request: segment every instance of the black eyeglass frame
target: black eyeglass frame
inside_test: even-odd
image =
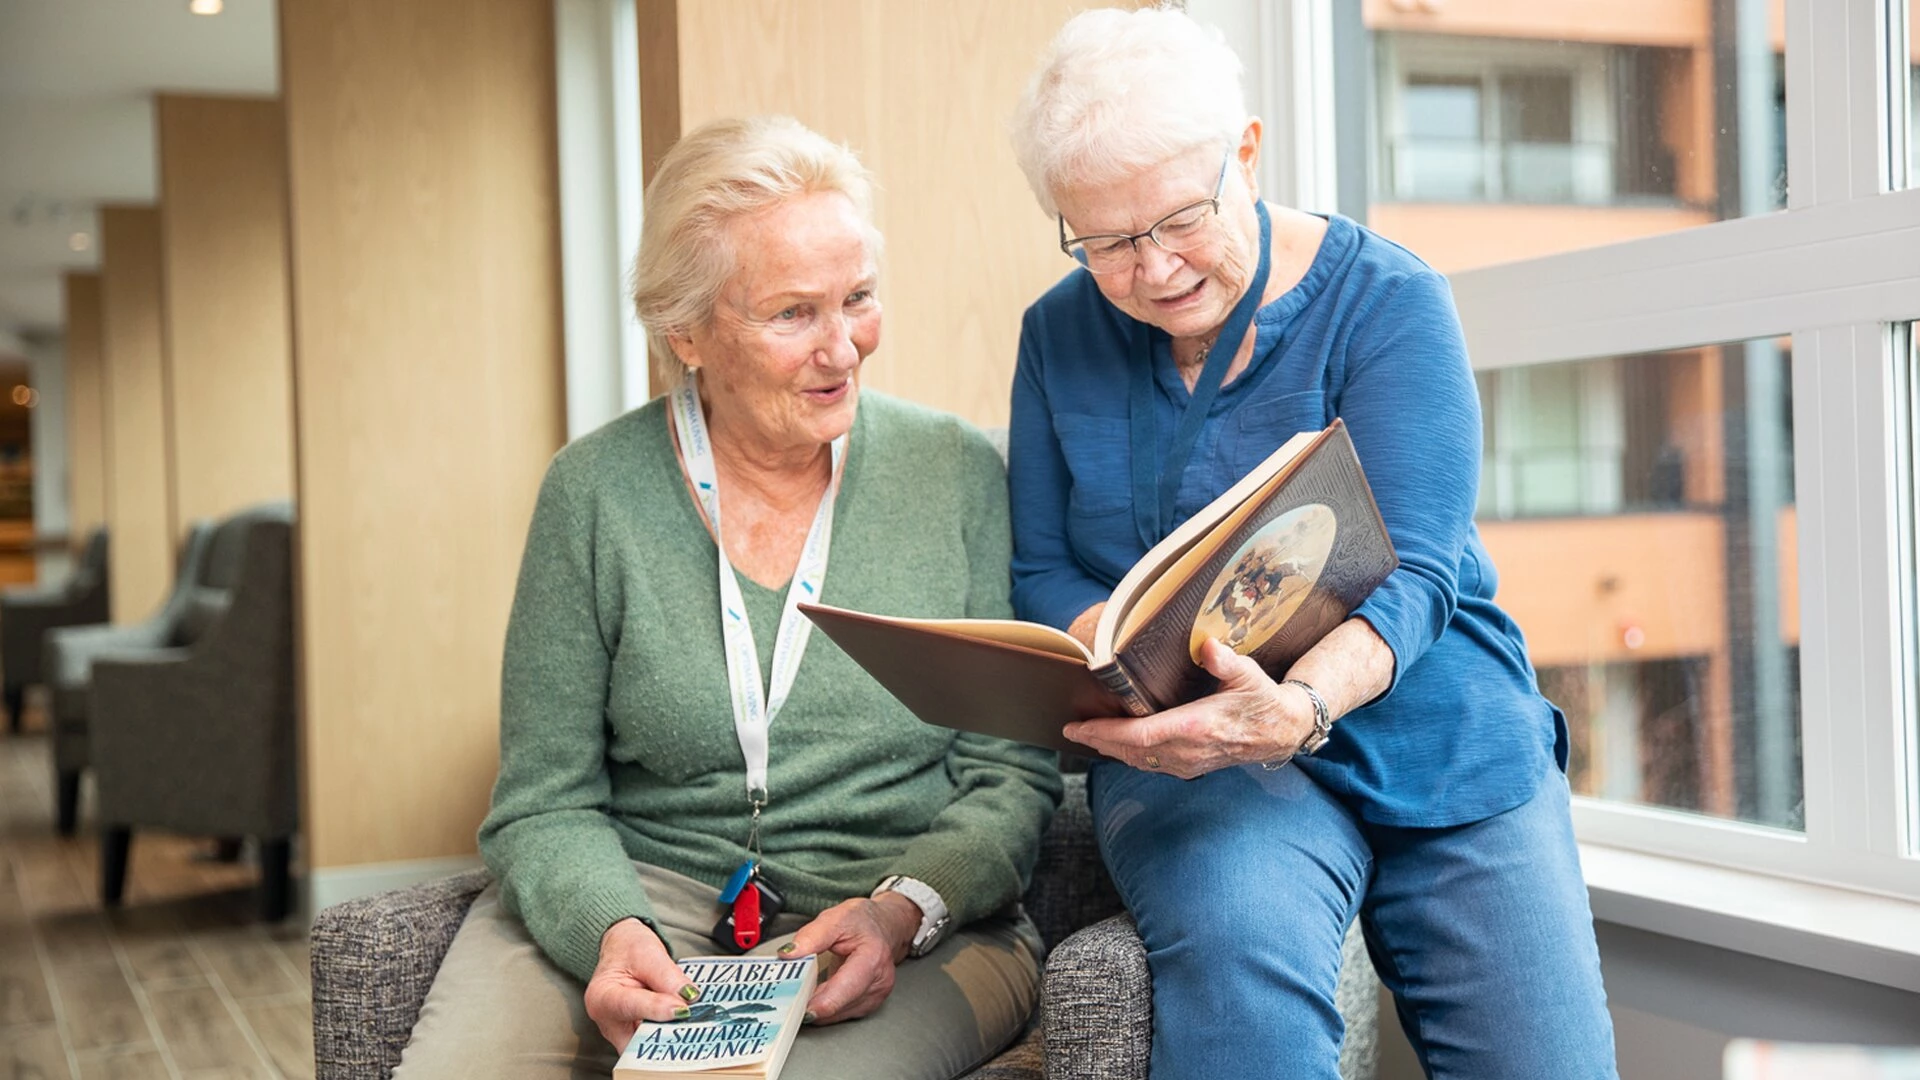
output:
[[[1232,160],[1233,147],[1229,146],[1223,157],[1214,193],[1211,197],[1178,208],[1157,221],[1146,230],[1133,234],[1091,234],[1086,236],[1070,237],[1065,232],[1064,214],[1057,214],[1061,251],[1092,272],[1099,272],[1092,269],[1083,246],[1092,241],[1126,241],[1132,249],[1136,266],[1138,259],[1138,240],[1149,239],[1164,250],[1173,251],[1154,234],[1169,221],[1203,206],[1208,206],[1217,216],[1227,170]],[[1072,245],[1080,245],[1081,249],[1077,252]],[[1111,272],[1120,272],[1117,267]]]

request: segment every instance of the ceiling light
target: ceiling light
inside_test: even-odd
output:
[[[188,7],[190,12],[197,15],[204,15],[208,16],[220,14],[224,8],[223,0],[190,0]]]
[[[74,232],[69,238],[69,247],[75,252],[86,252],[92,247],[92,237],[87,232]]]
[[[34,407],[38,401],[38,396],[36,391],[26,385],[16,385],[12,391],[11,397],[15,404],[28,408]]]

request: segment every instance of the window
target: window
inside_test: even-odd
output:
[[[1500,572],[1502,602],[1524,631],[1545,693],[1567,713],[1574,742],[1573,785],[1578,794],[1796,830],[1804,827],[1796,645],[1799,639],[1789,357],[1779,341],[1764,341],[1480,371],[1485,441],[1480,530]]]
[[[1920,46],[1915,46],[1916,62],[1908,71],[1908,136],[1909,166],[1907,186],[1920,186]]]
[[[1613,197],[1611,113],[1606,94],[1605,50],[1486,39],[1447,39],[1408,34],[1382,36],[1381,98],[1388,103],[1381,155],[1386,164],[1382,194],[1399,200],[1552,203],[1608,203]]]
[[[1900,519],[1900,548],[1904,555],[1906,595],[1910,605],[1906,614],[1907,641],[1903,659],[1909,671],[1905,691],[1908,704],[1904,734],[1905,743],[1903,759],[1906,772],[1904,791],[1906,806],[1906,849],[1909,856],[1920,857],[1920,694],[1916,694],[1916,682],[1920,682],[1920,616],[1920,537],[1920,323],[1908,323],[1896,338],[1896,353],[1905,352],[1906,428],[1907,445],[1905,478],[1906,512]]]
[[[1500,574],[1498,598],[1523,626],[1542,687],[1570,719],[1575,823],[1609,919],[1865,979],[1912,971],[1911,912],[1920,911],[1920,368],[1912,242],[1920,182],[1920,42],[1908,0],[1742,0],[1738,3],[1428,0],[1189,0],[1196,13],[1238,6],[1258,28],[1254,111],[1274,118],[1277,196],[1309,210],[1339,210],[1408,247],[1450,277],[1482,395],[1485,455],[1477,519]],[[1310,175],[1304,165],[1333,160],[1333,176]]]
[[[1900,49],[1901,30],[1896,24],[1890,37],[1891,67],[1896,76],[1890,100],[1894,110],[1894,130],[1906,132],[1907,166],[1904,184],[1896,178],[1895,187],[1920,187],[1920,6],[1908,0],[1903,11],[1896,5],[1895,16],[1904,16],[1906,48]],[[1906,92],[1902,95],[1898,83],[1900,74],[1905,76]],[[1904,123],[1899,111],[1904,99]]]
[[[1544,0],[1498,11],[1421,3],[1364,6],[1371,71],[1368,224],[1449,272],[1592,247],[1780,209],[1786,200],[1784,53],[1766,26],[1728,25],[1692,5],[1596,5],[1575,0]],[[1752,5],[1722,5],[1751,20]]]
[[[1818,4],[1549,0],[1524,5],[1401,1],[1331,6],[1334,93],[1317,121],[1288,99],[1290,154],[1330,136],[1340,168],[1304,205],[1340,210],[1411,249],[1451,279],[1483,403],[1484,464],[1476,517],[1500,573],[1499,598],[1524,629],[1541,684],[1571,721],[1576,824],[1584,844],[1920,902],[1920,479],[1920,359],[1912,342],[1920,296],[1911,286],[1913,231],[1920,223],[1919,188],[1920,36],[1905,17],[1912,0],[1818,0]],[[1264,0],[1300,19],[1326,4]],[[1861,49],[1861,33],[1885,27],[1880,54]]]

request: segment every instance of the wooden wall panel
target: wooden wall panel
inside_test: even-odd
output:
[[[276,100],[161,95],[157,101],[161,229],[164,273],[176,524],[222,516],[254,502],[291,497],[292,489],[290,314],[288,306],[285,144],[281,106]]]
[[[142,619],[160,605],[171,583],[173,567],[171,474],[168,445],[159,214],[153,207],[103,207],[100,216],[107,484],[106,517],[110,532],[111,604],[115,623]]]
[[[319,869],[470,853],[496,771],[499,658],[517,567],[539,479],[565,434],[559,280],[553,12],[550,0],[412,0],[403,4],[302,0],[279,8],[292,230],[297,481],[301,516],[301,583],[308,858]]]
[[[67,476],[69,508],[69,533],[77,543],[106,520],[106,471],[104,379],[102,345],[101,280],[97,273],[69,272],[64,277]]]
[[[1055,226],[1041,214],[1013,158],[1005,126],[1042,47],[1084,0],[981,0],[969,3],[888,3],[883,0],[703,0],[677,8],[682,129],[722,116],[783,112],[857,150],[879,178],[878,223],[888,244],[881,289],[886,318],[881,347],[867,363],[865,384],[990,424],[1005,424],[1021,312],[1072,267],[1058,249]]]

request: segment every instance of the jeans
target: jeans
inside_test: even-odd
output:
[[[1356,915],[1382,981],[1393,994],[1403,1027],[1429,1077],[1468,1080],[1581,1080],[1616,1077],[1612,1029],[1563,776],[1548,778],[1529,802],[1483,821],[1437,830],[1368,824],[1298,768],[1234,767],[1188,782],[1102,760],[1090,770],[1090,800],[1103,856],[1144,940],[1153,982],[1152,1076],[1157,1080],[1249,1078],[1335,1080],[1344,1025],[1334,1003],[1343,935]]]

